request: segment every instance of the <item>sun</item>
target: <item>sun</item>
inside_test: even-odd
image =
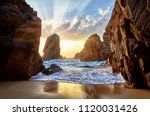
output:
[[[65,40],[61,40],[60,44],[61,50],[61,54],[66,57],[69,58],[74,58],[75,54],[79,52],[83,49],[84,45],[84,41],[79,41]]]

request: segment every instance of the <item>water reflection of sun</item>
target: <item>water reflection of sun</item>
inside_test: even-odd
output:
[[[84,85],[80,84],[65,83],[58,83],[58,88],[59,86],[58,91],[58,93],[61,95],[67,97],[65,98],[79,99],[80,98],[81,99],[86,98],[87,95],[85,91],[83,90],[85,89]]]

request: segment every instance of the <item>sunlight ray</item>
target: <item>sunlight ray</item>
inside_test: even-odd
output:
[[[63,0],[63,2],[62,4],[62,0],[61,1],[59,0],[55,0],[53,6],[54,4],[54,8],[53,12],[54,10],[54,15],[53,19],[58,23],[54,24],[54,28],[65,22],[66,18],[70,11],[75,11],[75,10],[77,11],[71,14],[74,16],[75,16],[81,13],[82,13],[82,12],[85,8],[91,1],[92,0],[86,0],[86,2],[84,1],[79,0],[75,1],[67,0]]]
[[[102,39],[105,28],[109,20],[110,15],[113,8],[112,4],[116,0],[110,0],[107,2],[105,2],[101,0],[26,0],[31,6],[33,5],[34,10],[38,12],[38,16],[41,18],[42,24],[42,31],[40,49],[39,51],[41,55],[43,54],[42,50],[43,50],[44,43],[47,37],[53,34],[53,33],[57,33],[59,35],[61,44],[61,51],[63,56],[69,57],[73,57],[75,53],[80,52],[84,45],[85,40],[91,35],[97,33],[101,38]]]
[[[63,19],[63,18],[67,12],[67,8],[69,7],[70,3],[68,0],[63,0],[63,5],[62,2],[58,1],[60,0],[55,0],[54,3],[54,15],[53,20],[54,18],[55,22],[58,22],[54,24],[54,28],[58,27],[61,23],[62,25]]]

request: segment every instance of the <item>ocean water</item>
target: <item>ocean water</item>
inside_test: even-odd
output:
[[[57,59],[59,60],[54,60],[44,61],[43,64],[47,67],[51,66],[52,64],[56,64],[60,66],[63,70],[59,72],[50,75],[46,75],[42,73],[37,74],[37,75],[32,77],[31,80],[35,80],[52,81],[68,82],[72,83],[87,84],[107,84],[120,83],[125,82],[125,81],[121,75],[122,74],[113,74],[112,72],[112,68],[109,66],[105,66],[103,65],[107,62],[106,61],[102,61],[86,62],[80,62],[80,60],[74,59],[69,59],[61,60]]]

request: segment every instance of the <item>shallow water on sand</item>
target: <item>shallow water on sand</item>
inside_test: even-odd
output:
[[[80,62],[80,60],[72,59],[66,59],[64,60],[54,60],[44,61],[44,63],[42,63],[46,66],[44,67],[48,67],[52,65],[52,64],[56,64],[60,66],[63,70],[59,72],[50,75],[46,75],[42,73],[40,73],[35,76],[33,76],[31,80],[38,80],[51,81],[68,82],[72,83],[87,84],[107,84],[120,83],[125,82],[125,81],[120,74],[113,74],[112,72],[112,68],[109,66],[105,66],[103,65],[107,62],[106,61],[102,61],[86,62]]]

